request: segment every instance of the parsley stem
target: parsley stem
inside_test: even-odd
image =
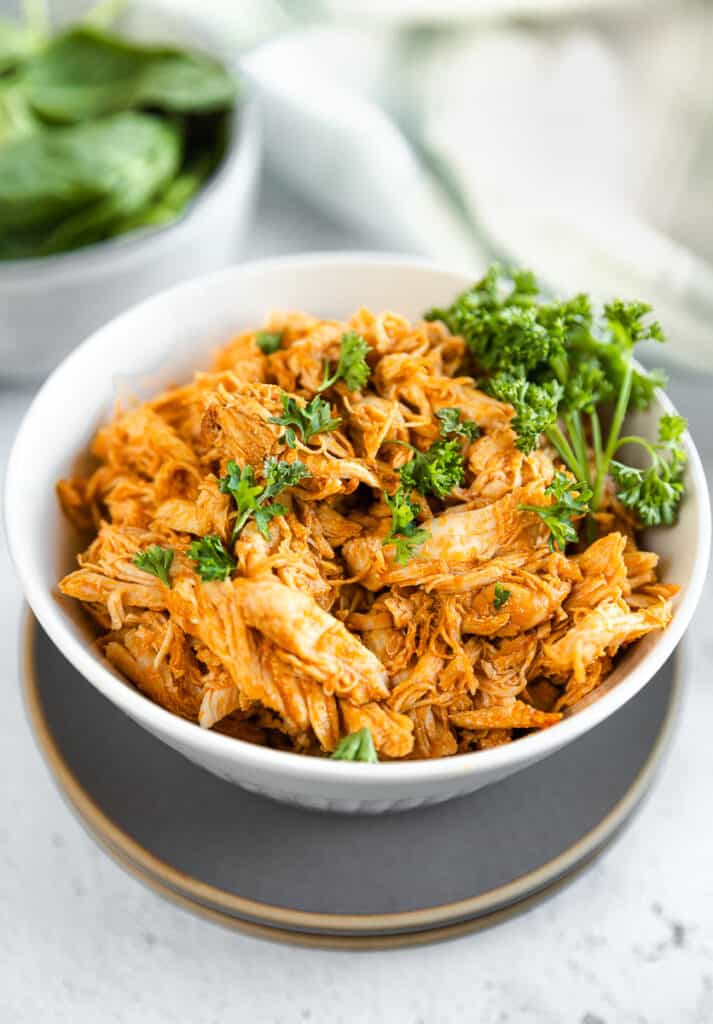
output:
[[[576,475],[581,482],[590,485],[589,461],[581,418],[579,410],[575,410],[565,415],[564,420],[573,443],[574,448],[579,466],[579,470]]]
[[[552,360],[552,367],[559,382],[564,387],[567,380],[567,361],[560,356],[555,356]]]
[[[602,448],[601,422],[596,407],[590,412],[590,419],[592,442],[595,460],[595,475],[597,479],[601,468],[603,455]],[[586,533],[588,542],[591,543],[595,541],[598,533],[597,524],[591,512],[587,515],[586,524]]]
[[[602,446],[601,425],[597,409],[595,407],[590,414],[592,441],[595,457],[595,466],[596,472],[598,475],[602,458]]]
[[[383,445],[387,444],[391,444],[401,446],[406,448],[414,452],[418,453],[420,450],[413,445],[407,442],[397,439],[386,438],[380,443]]]
[[[334,373],[330,375],[329,372],[330,365],[328,360],[325,360],[323,367],[323,379],[321,384],[317,389],[317,393],[320,393],[333,385],[339,377],[339,373],[338,368]]]
[[[607,443],[597,473],[591,505],[592,511],[597,511],[601,500],[607,470],[618,445],[622,425],[628,409],[631,393],[633,374],[633,364],[630,357],[628,362],[615,407]]]
[[[615,451],[627,444],[636,444],[644,448],[651,460],[652,467],[660,468],[664,462],[661,453],[661,447],[640,436],[634,435],[630,435],[619,438]]]
[[[646,439],[637,435],[627,435],[619,438],[616,445],[615,451],[627,444],[637,444],[645,448],[650,454],[655,461],[659,461],[658,451],[656,445],[650,442]]]
[[[557,424],[552,424],[546,431],[546,435],[572,473],[579,479],[580,477],[578,462],[570,445]]]
[[[250,510],[246,510],[237,516],[231,535],[231,544],[235,544],[238,537],[248,521],[252,513],[252,509]]]

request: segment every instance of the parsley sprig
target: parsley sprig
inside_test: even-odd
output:
[[[141,570],[157,577],[167,586],[171,587],[169,572],[174,556],[173,550],[156,544],[142,551],[137,551],[132,560],[133,564]]]
[[[601,508],[607,476],[612,475],[619,485],[619,499],[636,511],[643,525],[671,524],[675,519],[683,490],[682,478],[683,454],[680,436],[651,445],[643,439],[622,438],[622,426],[628,411],[646,409],[666,377],[659,371],[646,371],[634,365],[634,347],[643,340],[665,341],[661,326],[650,318],[650,307],[644,303],[613,300],[596,314],[587,295],[579,294],[564,302],[545,297],[534,275],[527,271],[506,272],[494,265],[480,281],[458,297],[449,308],[428,311],[426,319],[441,319],[453,333],[461,335],[483,377],[480,385],[495,397],[512,405],[516,445],[525,453],[535,449],[544,434],[577,482],[578,504],[587,503],[589,534],[594,533],[594,514]],[[612,461],[625,440],[645,445],[652,459],[649,469],[642,472]],[[600,414],[603,406],[611,407],[608,433],[604,433]],[[570,540],[576,539],[577,529],[564,530]]]
[[[392,496],[384,493],[384,499],[391,512],[392,520],[391,529],[382,542],[383,546],[393,543],[395,547],[395,556],[397,563],[402,565],[407,563],[421,545],[429,538],[430,534],[428,530],[418,525],[417,519],[421,510],[419,504],[410,497],[403,487],[399,487]]]
[[[592,494],[591,490],[564,472],[556,472],[549,486],[545,488],[544,494],[554,499],[549,505],[541,506],[524,503],[517,507],[522,511],[528,511],[537,514],[549,530],[549,549],[564,551],[567,543],[578,541],[578,531],[573,522],[587,514],[589,507],[588,503]]]
[[[210,534],[192,542],[188,550],[189,557],[196,563],[196,571],[203,581],[221,581],[226,580],[237,564],[225,547],[220,537],[216,534]]]
[[[471,441],[479,436],[480,430],[476,422],[462,418],[461,410],[455,407],[446,407],[436,411],[436,417],[441,421],[440,428],[440,434],[442,438],[446,438],[452,435],[464,438]]]
[[[305,464],[298,460],[291,462],[282,461],[272,457],[267,457],[263,466],[264,483],[257,483],[254,469],[250,464],[242,468],[232,459],[227,464],[227,473],[219,482],[220,490],[232,496],[235,502],[237,514],[230,541],[234,542],[248,521],[252,517],[263,536],[269,540],[269,523],[276,515],[285,515],[288,509],[285,505],[271,500],[287,488],[295,486],[310,474]]]
[[[511,591],[498,582],[495,585],[493,603],[495,610],[500,610],[509,600],[511,596]]]
[[[471,440],[479,434],[479,427],[472,421],[461,418],[461,411],[456,408],[440,409],[436,414],[440,421],[440,437],[427,450],[422,451],[405,442],[392,441],[410,449],[414,456],[399,469],[400,484],[392,496],[384,493],[384,499],[392,514],[392,523],[390,531],[383,541],[384,546],[394,542],[396,562],[405,565],[430,535],[429,531],[417,523],[421,508],[413,496],[414,491],[424,496],[433,496],[443,499],[464,482],[465,476],[462,439]]]
[[[363,728],[340,739],[331,756],[332,759],[347,761],[354,761],[374,763],[378,762],[378,758],[369,727]]]
[[[228,473],[219,480],[220,491],[233,497],[237,511],[237,517],[233,527],[232,541],[238,536],[257,506],[257,499],[264,487],[256,482],[254,468],[249,464],[242,468],[233,460],[229,460],[226,467]]]
[[[538,444],[540,436],[544,431],[551,431],[556,425],[559,404],[563,394],[562,386],[555,380],[550,380],[540,384],[518,377],[506,372],[500,372],[488,380],[487,388],[494,397],[513,406],[515,414],[512,421],[512,427],[517,435],[516,446],[526,452],[532,451]]]
[[[333,417],[330,404],[324,400],[316,396],[308,403],[300,405],[295,397],[282,392],[281,397],[283,412],[282,416],[269,418],[269,422],[286,427],[283,433],[279,438],[279,442],[293,449],[296,447],[297,436],[299,432],[300,440],[305,444],[315,435],[336,429],[341,424],[341,418]]]
[[[619,447],[632,443],[644,447],[650,458],[650,466],[644,470],[628,466],[613,460],[610,465],[610,473],[618,486],[617,497],[626,506],[634,511],[644,526],[670,526],[675,522],[679,503],[684,490],[683,477],[687,456],[681,440],[687,426],[686,419],[677,415],[664,415],[659,422],[658,443],[654,444],[639,436],[629,436],[619,439]]]
[[[371,371],[365,357],[369,350],[369,346],[362,336],[356,332],[352,331],[342,334],[340,342],[340,351],[338,361],[335,369],[330,375],[329,370],[329,363],[325,361],[323,382],[318,390],[322,391],[332,386],[337,380],[342,379],[345,383],[348,391],[358,390],[365,385],[370,375]]]
[[[411,450],[413,457],[399,469],[401,487],[406,494],[416,491],[424,496],[432,495],[442,499],[449,495],[454,488],[464,484],[465,472],[462,439],[471,440],[478,436],[479,428],[475,422],[461,418],[461,411],[456,408],[445,408],[437,411],[436,415],[440,421],[440,437],[423,452],[407,442],[389,441],[394,444],[399,444]]]
[[[462,447],[459,438],[453,438],[449,440],[440,439],[432,444],[426,451],[413,450],[415,454],[412,459],[400,468],[399,473],[402,487],[409,492],[415,490],[424,496],[433,495],[439,498],[445,498],[453,489],[464,482],[465,474]]]

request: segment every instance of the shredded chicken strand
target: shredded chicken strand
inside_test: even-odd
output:
[[[381,760],[443,757],[508,743],[524,732],[550,727],[602,683],[620,652],[643,636],[668,624],[677,587],[658,581],[656,554],[637,549],[633,525],[612,496],[596,518],[600,537],[569,554],[551,551],[541,518],[519,507],[547,504],[545,489],[562,465],[545,444],[527,455],[515,447],[511,407],[479,391],[467,373],[465,344],[438,322],[412,324],[396,313],[360,310],[346,323],[295,313],[273,313],[262,329],[281,338],[278,350],[264,354],[256,331],[241,333],[217,354],[211,370],[130,409],[118,410],[92,441],[93,472],[58,482],[59,503],[85,542],[76,568],[59,583],[62,594],[80,601],[99,630],[98,643],[107,660],[149,698],[175,714],[244,741],[312,755],[330,754],[344,736],[368,727]],[[443,498],[414,493],[413,500],[424,533],[404,560],[389,539],[391,512],[384,498],[399,487],[399,468],[440,439],[443,409],[455,409],[479,428],[462,439],[463,481]],[[237,508],[221,482],[231,462],[261,478],[268,459],[303,463],[307,473],[275,499],[281,504],[266,527],[251,519],[236,529]],[[333,429],[289,443],[279,423],[285,395],[299,404],[324,400],[337,423]],[[367,384],[351,392],[340,378],[324,388],[325,368],[337,365],[343,334],[357,331],[367,345]],[[226,573],[203,579],[191,545],[209,536],[220,542],[228,560]],[[157,548],[171,552],[168,582],[135,564],[137,555]]]

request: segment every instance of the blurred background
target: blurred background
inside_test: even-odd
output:
[[[713,369],[708,325],[713,314],[713,83],[708,67],[713,33],[713,6],[704,0],[245,0],[153,0],[149,3],[103,0],[118,29],[127,18],[142,25],[141,33],[161,39],[185,18],[206,27],[223,59],[238,64],[262,111],[266,174],[344,229],[361,246],[420,253],[475,270],[494,257],[533,267],[555,292],[590,291],[601,296],[616,294],[650,300],[676,343],[666,356]],[[91,4],[57,0],[48,7],[57,25],[83,17]],[[0,0],[2,13],[35,16],[45,5]]]
[[[713,206],[713,84],[709,70],[713,23],[713,6],[701,0],[345,0],[232,5],[215,1],[204,5],[230,29],[265,105],[267,162],[273,172],[351,227],[368,232],[379,244],[423,252],[449,262],[481,263],[494,256],[535,268],[554,290],[625,294],[651,300],[676,340],[677,353],[696,364],[711,365],[708,327],[713,309],[713,235],[710,212]]]

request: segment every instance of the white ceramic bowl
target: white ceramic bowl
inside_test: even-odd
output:
[[[497,748],[434,761],[363,765],[311,758],[260,747],[200,729],[149,701],[94,652],[88,625],[75,602],[57,595],[56,582],[72,567],[77,540],[58,509],[53,485],[70,471],[100,423],[110,414],[115,396],[122,391],[149,392],[183,378],[208,363],[212,351],[238,331],[260,323],[270,309],[301,309],[326,317],[345,318],[363,304],[375,310],[394,309],[414,319],[432,305],[443,305],[471,282],[468,277],[407,258],[358,254],[323,254],[245,264],[175,287],[130,310],[91,336],[51,375],[31,405],[17,437],[6,472],[5,511],[8,542],[28,601],[48,634],[72,664],[104,695],[146,729],[190,759],[231,782],[278,799],[327,810],[374,812],[409,808],[465,794],[526,768],[587,732],[633,697],[652,677],[674,649],[689,622],[700,595],[708,561],[710,517],[706,484],[698,455],[688,439],[687,494],[676,527],[652,532],[646,541],[662,555],[662,577],[683,583],[672,623],[663,633],[651,635],[630,649],[595,700],[550,729]],[[637,429],[653,436],[658,415],[672,406],[661,393],[650,413],[638,417]]]
[[[260,153],[260,122],[256,103],[244,79],[241,98],[231,118],[228,149],[219,168],[182,217],[165,227],[135,232],[76,250],[39,259],[0,261],[0,382],[20,382],[42,378],[91,331],[130,306],[172,285],[231,264],[239,257],[254,205]],[[229,64],[229,57],[200,22],[184,18],[174,18],[148,7],[134,13],[125,28],[128,36],[196,46],[212,52]]]

